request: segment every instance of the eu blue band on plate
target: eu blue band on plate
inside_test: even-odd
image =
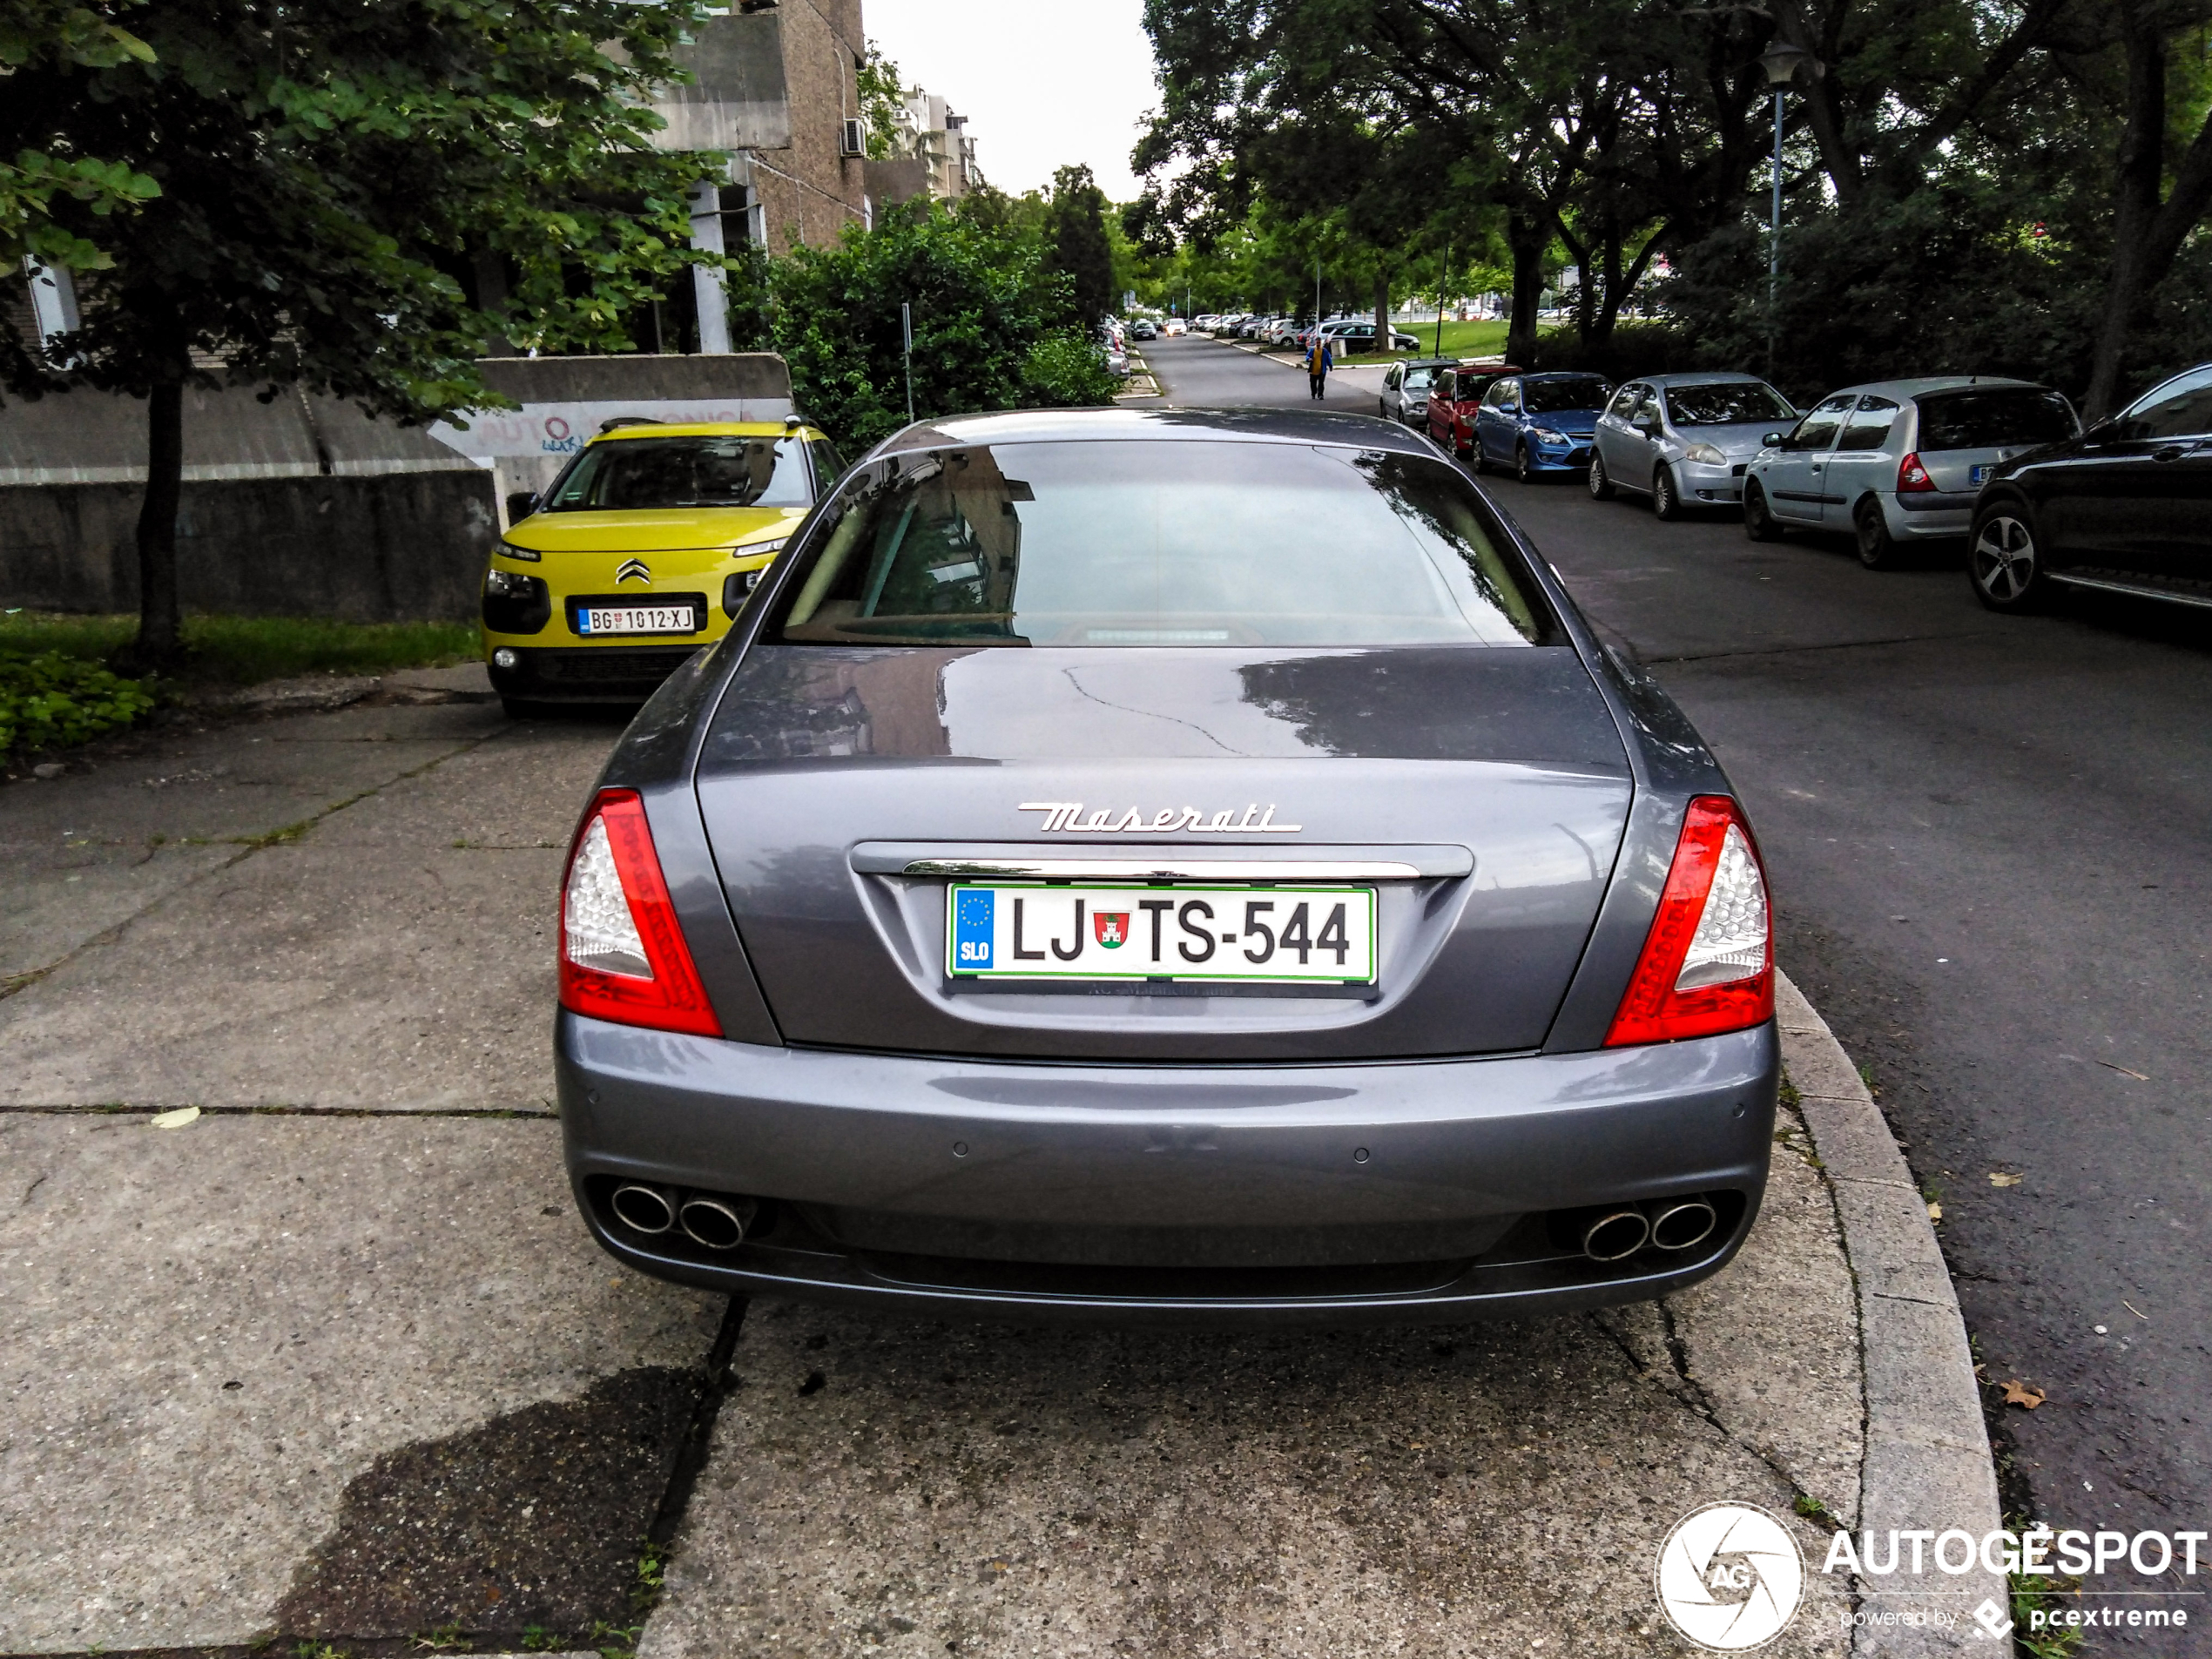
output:
[[[955,971],[987,971],[992,968],[995,935],[995,894],[988,888],[959,892],[954,906],[954,961]]]

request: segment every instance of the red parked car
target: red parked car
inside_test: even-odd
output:
[[[1428,434],[1432,441],[1452,454],[1465,455],[1472,450],[1474,416],[1480,399],[1492,382],[1502,375],[1521,374],[1522,370],[1500,358],[1460,361],[1455,368],[1440,371],[1433,384],[1428,401]]]

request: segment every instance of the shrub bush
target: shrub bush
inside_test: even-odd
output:
[[[34,656],[0,652],[0,757],[30,750],[73,745],[131,725],[154,710],[158,699],[145,684],[122,678],[95,664],[53,651]]]

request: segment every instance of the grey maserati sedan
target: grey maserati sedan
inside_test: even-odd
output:
[[[1753,832],[1721,767],[1656,685],[1597,644],[1546,562],[1467,474],[1401,427],[1332,412],[1155,409],[981,415],[909,426],[853,466],[808,516],[725,639],[666,682],[616,748],[573,839],[560,918],[557,1067],[569,1170],[583,1218],[608,1252],[643,1271],[698,1285],[975,1315],[1205,1322],[1438,1321],[1657,1298],[1721,1269],[1750,1228],[1765,1184],[1778,1073],[1767,891]]]

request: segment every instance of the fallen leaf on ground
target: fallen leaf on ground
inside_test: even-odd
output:
[[[2020,1174],[1992,1171],[1988,1177],[1993,1186],[2001,1188],[2013,1187],[2021,1184],[2023,1177]]]
[[[2095,1062],[2140,1081],[2150,1081],[2147,1075],[2114,1062],[2100,1060]]]
[[[1929,1201],[1926,1205],[1927,1212],[1930,1221],[1934,1222],[1941,1221],[1943,1212],[1940,1204],[1933,1201]]]
[[[197,1120],[202,1113],[198,1106],[188,1106],[154,1115],[149,1121],[152,1126],[159,1129],[173,1129],[184,1127]]]
[[[2008,1405],[2017,1405],[2032,1411],[2045,1402],[2047,1397],[2045,1393],[2013,1379],[2003,1384],[2004,1402]]]

